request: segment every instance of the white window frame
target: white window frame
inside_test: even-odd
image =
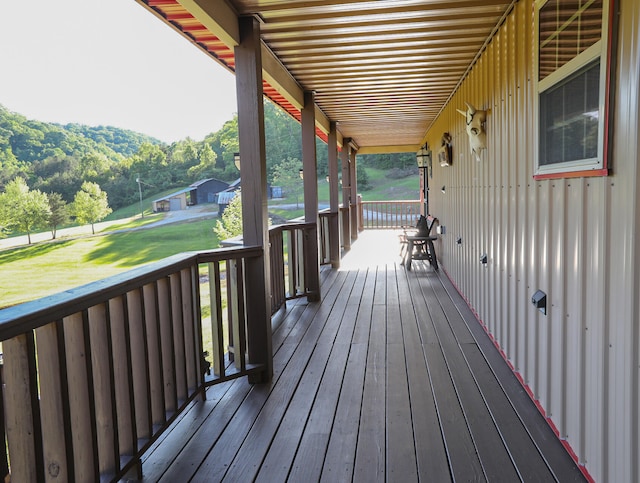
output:
[[[550,0],[536,0],[535,17],[535,38],[536,52],[534,73],[536,81],[535,109],[537,122],[536,131],[536,167],[534,175],[536,179],[584,176],[602,176],[608,174],[607,149],[607,133],[610,113],[608,104],[610,67],[610,37],[612,33],[612,28],[610,24],[610,11],[614,0],[603,0],[601,39],[550,74],[543,79],[539,81],[539,61],[540,51],[539,30],[540,26],[539,15],[540,9]],[[599,112],[598,123],[598,144],[596,157],[550,164],[540,164],[540,159],[543,154],[540,149],[542,133],[540,127],[540,97],[544,92],[561,84],[575,74],[598,58],[600,59],[599,92],[598,108]]]

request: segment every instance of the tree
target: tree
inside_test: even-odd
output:
[[[90,223],[92,228],[92,233],[95,234],[94,224],[102,219],[112,212],[108,204],[107,193],[101,190],[98,184],[91,182],[83,182],[81,190],[76,193],[73,204],[73,211],[79,224],[83,224]]]
[[[56,240],[57,228],[69,221],[69,212],[67,204],[59,193],[49,193],[48,198],[50,213],[48,220],[48,224],[52,234],[52,238]]]
[[[275,166],[273,172],[273,184],[277,186],[281,186],[287,197],[291,196],[295,196],[296,202],[296,207],[299,208],[299,197],[303,190],[303,183],[300,177],[300,171],[302,168],[302,162],[295,158],[288,158]]]
[[[5,230],[18,229],[19,231],[26,232],[28,237],[28,243],[31,244],[31,238],[30,236],[34,229],[44,227],[48,219],[50,212],[47,195],[38,190],[30,190],[26,183],[22,178],[18,177],[7,184],[6,192],[0,194],[0,226]]]
[[[222,215],[221,219],[217,221],[217,222],[213,229],[219,240],[224,240],[235,237],[243,233],[242,220],[242,206],[240,192],[238,191],[236,195],[227,206]]]
[[[200,163],[187,169],[190,179],[195,180],[206,177],[212,177],[216,166],[216,156],[212,148],[208,143],[204,143],[199,155]]]
[[[356,166],[356,176],[359,189],[366,190],[364,191],[371,189],[369,178],[368,174],[363,164],[359,163]]]

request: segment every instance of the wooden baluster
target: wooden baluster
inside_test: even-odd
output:
[[[97,439],[99,468],[100,474],[114,474],[119,468],[119,455],[116,451],[116,439],[117,433],[114,417],[115,390],[113,386],[113,374],[112,370],[113,362],[111,350],[111,337],[107,320],[107,311],[105,305],[92,306],[88,311],[89,327],[89,336],[91,343],[91,357],[93,380],[96,422],[95,421]]]
[[[224,356],[225,350],[223,336],[223,324],[221,295],[220,272],[219,262],[209,263],[209,279],[210,295],[211,317],[212,343],[213,371],[215,376],[224,377],[225,373],[225,367]]]
[[[5,423],[6,417],[4,399],[4,378],[3,374],[4,366],[1,355],[0,358],[0,479],[5,480],[9,474],[9,469],[8,450],[6,438],[6,427]]]
[[[146,440],[151,437],[150,390],[148,376],[148,362],[146,342],[145,325],[143,314],[141,291],[137,289],[127,293],[128,328],[129,332],[129,345],[131,364],[132,386],[134,403],[136,428],[136,436],[138,440]]]
[[[61,380],[59,347],[58,342],[58,333],[56,323],[51,323],[35,330],[37,346],[40,393],[40,409],[43,438],[43,448],[45,477],[46,481],[68,481],[72,479],[67,462],[67,441],[65,437],[64,424],[63,396]]]
[[[242,280],[241,262],[234,260],[230,260],[227,276],[231,291],[228,303],[231,308],[233,333],[234,361],[236,369],[240,371],[244,371],[246,367],[245,356],[245,327],[243,303]]]
[[[90,396],[90,389],[93,383],[89,379],[87,358],[90,354],[85,344],[84,317],[82,313],[76,313],[63,319],[65,352],[66,356],[67,377],[69,396],[69,408],[71,420],[74,464],[74,476],[77,481],[94,481],[98,475],[97,460],[97,449],[95,445],[95,434],[93,430],[92,412]]]
[[[295,230],[296,247],[297,245],[295,263],[297,277],[296,278],[296,288],[295,295],[307,293],[307,286],[305,274],[305,256],[304,249],[305,245],[304,240],[305,234],[304,229]]]
[[[186,380],[188,392],[188,396],[196,392],[200,376],[197,371],[200,365],[199,360],[202,352],[201,345],[201,336],[197,330],[198,322],[195,317],[194,304],[195,300],[194,285],[192,279],[192,270],[190,266],[180,271],[181,283],[182,315],[184,338]],[[199,338],[194,337],[197,332]]]
[[[184,339],[182,301],[181,279],[179,273],[174,273],[169,276],[170,282],[171,306],[172,326],[172,330],[174,345],[176,384],[176,388],[178,400],[178,406],[182,405],[186,399],[188,394],[187,387],[186,367],[185,358],[185,343]]]
[[[149,378],[151,405],[152,425],[161,425],[166,421],[164,387],[163,386],[162,369],[161,346],[160,342],[157,293],[155,284],[148,284],[143,287],[144,318],[146,329],[149,366]]]
[[[177,410],[178,404],[177,400],[175,363],[174,348],[172,330],[171,305],[169,282],[168,278],[162,278],[157,281],[158,293],[158,308],[160,324],[160,331],[162,355],[163,373],[163,377],[165,392],[165,405],[168,415],[172,414]]]
[[[227,312],[227,316],[228,346],[228,350],[229,362],[235,362],[234,333],[234,326],[233,321],[235,316],[233,312],[233,304],[230,302],[233,300],[232,293],[232,284],[230,280],[230,274],[232,271],[232,264],[233,260],[229,259],[226,262],[226,292]]]
[[[115,384],[115,400],[117,420],[117,429],[119,453],[121,456],[134,454],[137,449],[137,443],[134,418],[133,414],[131,388],[127,346],[128,346],[126,326],[126,304],[123,297],[117,297],[109,301],[109,315],[112,345],[113,373]]]
[[[11,339],[3,341],[3,357],[4,361],[3,374],[5,403],[6,432],[10,458],[12,479],[25,482],[38,481],[39,476],[37,468],[42,466],[38,461],[36,450],[36,434],[33,416],[34,412],[31,383],[30,382],[30,352],[27,334],[21,334]]]

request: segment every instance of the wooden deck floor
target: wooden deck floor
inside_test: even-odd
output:
[[[270,384],[251,386],[243,379],[210,388],[206,401],[197,400],[148,452],[143,462],[144,481],[186,482],[193,481],[281,482],[344,481],[368,482],[455,481],[585,481],[580,472],[447,279],[422,262],[415,263],[411,272],[404,271],[396,257],[397,245],[392,252],[359,240],[353,249],[353,264],[346,258],[341,270],[322,270],[322,303],[308,303],[303,299],[289,305],[285,313],[279,314],[273,340],[275,376]],[[364,245],[378,248],[374,257],[356,253]]]

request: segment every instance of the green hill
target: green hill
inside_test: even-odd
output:
[[[159,140],[146,135],[123,129],[107,126],[91,127],[78,124],[62,125],[27,119],[24,115],[12,112],[0,105],[0,166],[41,161],[51,157],[80,156],[91,153],[100,153],[110,160],[117,161],[136,153],[142,143],[161,144]]]

